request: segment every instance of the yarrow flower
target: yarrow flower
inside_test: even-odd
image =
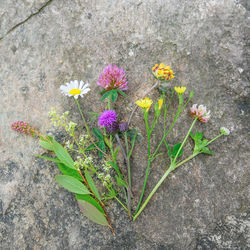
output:
[[[174,87],[175,90],[177,94],[183,94],[185,92],[186,88],[187,87]]]
[[[123,90],[127,90],[128,88],[127,84],[128,84],[125,74],[125,71],[121,68],[119,68],[115,65],[112,66],[111,63],[109,66],[105,67],[98,80],[97,83],[99,85],[105,89],[107,90],[118,89]]]
[[[170,80],[175,77],[173,72],[170,67],[171,66],[166,66],[165,64],[161,63],[160,65],[157,64],[156,63],[152,69],[153,74],[156,78],[160,80],[164,80],[166,81]]]
[[[208,121],[210,118],[210,111],[207,112],[206,109],[207,108],[203,105],[199,105],[197,108],[197,104],[194,104],[190,109],[191,116],[194,117],[198,117],[199,120],[204,123],[208,122]]]
[[[75,81],[70,81],[68,84],[67,82],[65,87],[65,85],[61,85],[60,88],[61,92],[65,95],[70,97],[73,96],[74,96],[75,99],[78,99],[79,96],[84,97],[82,96],[90,91],[90,88],[88,88],[89,84],[86,83],[86,84],[82,81],[78,82],[78,80],[73,80]]]
[[[141,99],[137,101],[136,100],[136,104],[142,108],[145,108],[147,112],[148,112],[148,111],[153,103],[153,102],[150,98],[146,97],[145,99]]]
[[[33,136],[35,135],[35,128],[30,126],[28,122],[19,121],[15,121],[15,122],[11,124],[11,128],[16,131],[21,133]]]
[[[100,126],[104,127],[108,127],[112,125],[117,119],[117,115],[115,111],[113,110],[105,110],[99,117],[99,122],[98,122]]]
[[[229,135],[230,134],[230,130],[224,127],[221,127],[220,130],[221,133],[225,135]]]

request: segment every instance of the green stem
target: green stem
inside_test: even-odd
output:
[[[131,171],[130,164],[129,151],[128,140],[127,136],[127,132],[126,131],[124,135],[125,137],[126,150],[127,154],[127,161],[128,177],[128,181],[130,190],[132,191],[131,178]]]
[[[197,116],[196,116],[189,129],[186,135],[186,136],[183,141],[178,151],[177,152],[177,153],[173,161],[173,164],[175,164],[176,160],[184,145],[186,141],[192,130],[192,129],[194,126],[198,118]]]
[[[156,149],[151,158],[152,160],[155,159],[155,156],[160,148],[160,147],[167,136],[172,129],[175,124],[175,123],[179,116],[181,112],[181,103],[179,103],[178,109],[175,117],[171,125],[171,126],[167,132],[165,132],[165,124],[164,127],[164,134],[161,140]],[[164,124],[165,122],[165,113],[166,113],[164,110]]]
[[[140,214],[146,206],[147,205],[149,201],[160,186],[169,174],[170,173],[178,167],[183,164],[190,160],[199,154],[200,153],[195,153],[197,154],[193,154],[181,162],[175,165],[171,165],[159,181],[155,186],[143,204],[138,212],[134,215],[133,220],[134,222],[136,219]]]
[[[223,133],[220,134],[214,138],[209,141],[206,145],[207,146],[208,145],[223,135]]]
[[[108,99],[108,109],[111,110],[111,94]]]
[[[135,214],[136,214],[140,207],[140,205],[142,201],[144,194],[146,186],[147,180],[149,173],[150,163],[151,165],[150,156],[150,133],[148,123],[146,111],[144,111],[144,117],[146,126],[148,141],[148,163],[147,165],[145,178],[143,187],[139,202],[136,209]]]
[[[75,101],[76,103],[80,113],[85,127],[87,131],[88,136],[91,137],[90,131],[85,118],[81,109],[80,106],[78,99],[75,99]]]
[[[166,178],[172,170],[172,167],[169,167],[167,171],[165,173],[160,180],[153,189],[149,195],[146,200],[141,207],[139,211],[136,211],[136,212],[133,218],[133,221],[137,220],[136,219],[140,214],[146,206],[151,198],[157,190],[162,183]]]

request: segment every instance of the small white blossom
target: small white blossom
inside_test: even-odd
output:
[[[225,135],[229,135],[230,134],[230,130],[228,128],[222,127],[221,126],[220,131],[221,133]]]

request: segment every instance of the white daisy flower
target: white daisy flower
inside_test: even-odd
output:
[[[78,80],[73,80],[75,81],[70,81],[68,84],[67,82],[65,87],[65,85],[61,85],[60,88],[61,92],[65,95],[68,96],[74,96],[75,99],[78,99],[78,95],[79,96],[83,97],[83,95],[90,91],[90,88],[88,88],[89,84],[87,82],[86,84],[81,80],[79,84]]]

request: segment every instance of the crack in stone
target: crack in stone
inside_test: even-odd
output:
[[[43,5],[43,6],[38,9],[39,10],[33,13],[24,20],[14,26],[9,30],[6,32],[4,36],[0,37],[0,41],[6,37],[6,36],[17,28],[21,25],[28,21],[30,19],[34,16],[38,14],[46,7],[51,4],[54,0],[50,0]]]

